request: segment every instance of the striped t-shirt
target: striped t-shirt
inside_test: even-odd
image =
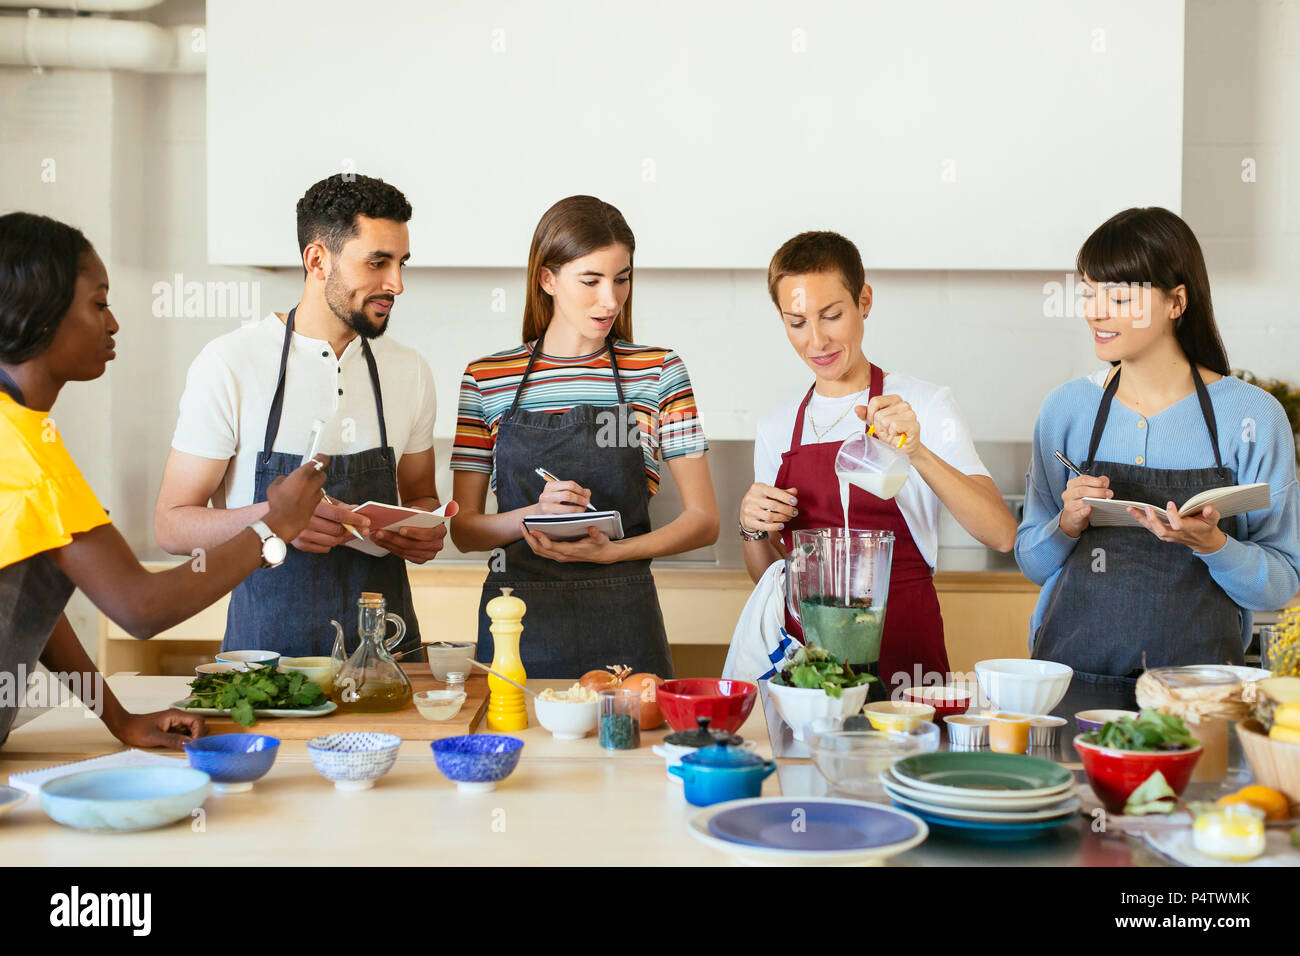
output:
[[[638,421],[649,493],[653,497],[659,486],[659,461],[704,452],[708,447],[702,430],[687,369],[680,357],[669,349],[637,345],[620,340],[614,345],[624,397]],[[450,465],[452,470],[476,471],[491,474],[491,487],[496,490],[497,480],[493,450],[500,420],[511,406],[535,344],[526,343],[470,363],[462,378],[455,440]],[[618,400],[607,349],[589,355],[573,357],[555,357],[539,352],[521,398],[519,407],[532,412],[562,413],[577,405],[613,406]]]

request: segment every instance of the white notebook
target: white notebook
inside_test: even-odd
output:
[[[589,527],[595,527],[608,536],[610,540],[618,540],[624,537],[620,511],[596,511],[582,513],[526,516],[523,523],[529,530],[540,531],[552,540],[567,541],[576,540],[587,537]]]
[[[60,764],[34,770],[11,774],[9,778],[9,785],[33,795],[37,794],[42,784],[49,780],[68,775],[92,770],[143,767],[188,765],[185,759],[132,748],[128,750],[84,760]]]
[[[1269,508],[1272,502],[1269,483],[1254,483],[1246,485],[1227,486],[1208,490],[1192,497],[1177,510],[1181,517],[1197,513],[1207,504],[1215,507],[1223,518]],[[1128,514],[1125,508],[1132,507],[1144,512],[1147,503],[1116,499],[1086,497],[1081,500],[1093,508],[1088,523],[1093,526],[1111,526],[1144,527]],[[1168,514],[1163,506],[1152,501],[1151,506],[1160,519],[1168,523]]]

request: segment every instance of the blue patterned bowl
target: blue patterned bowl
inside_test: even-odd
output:
[[[474,734],[434,740],[430,746],[439,770],[449,779],[457,783],[458,789],[470,791],[489,791],[495,789],[497,783],[510,775],[518,763],[524,742],[514,736],[495,734]]]
[[[323,776],[335,782],[336,788],[343,790],[362,790],[372,787],[375,780],[387,773],[396,761],[402,739],[397,735],[366,732],[349,732],[326,735],[308,741],[308,751],[315,769]]]
[[[280,741],[275,737],[259,734],[225,734],[187,740],[184,745],[190,766],[211,776],[215,790],[219,792],[242,792],[252,789],[254,781],[264,776],[270,769],[276,758]]]

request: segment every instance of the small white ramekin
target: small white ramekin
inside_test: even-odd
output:
[[[975,749],[989,747],[989,718],[981,715],[962,714],[944,716],[950,748],[955,749]]]

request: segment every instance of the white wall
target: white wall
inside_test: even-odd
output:
[[[51,71],[42,76],[9,67],[0,71],[0,209],[26,208],[80,224],[108,261],[114,308],[122,327],[117,360],[103,381],[69,387],[54,411],[72,451],[134,549],[154,555],[152,509],[187,364],[207,340],[238,325],[238,319],[154,317],[152,285],[180,273],[188,280],[255,283],[263,311],[293,305],[300,285],[294,272],[220,268],[206,265],[204,79],[192,76],[158,77]],[[1190,0],[1187,13],[1183,208],[1207,255],[1220,325],[1233,363],[1265,376],[1300,378],[1300,328],[1295,280],[1300,249],[1300,0],[1260,2]],[[865,348],[875,362],[953,386],[978,441],[1027,441],[1040,400],[1056,383],[1097,366],[1080,319],[1044,317],[1043,285],[1064,276],[1039,273],[877,272],[866,263],[876,297]],[[695,382],[706,431],[713,437],[745,438],[766,406],[806,388],[809,375],[787,347],[760,272],[646,271],[637,273],[637,339],[678,348],[689,366],[709,349],[724,350],[739,336],[760,337],[771,346],[767,365]],[[439,379],[439,435],[452,434],[458,377],[469,359],[517,342],[522,276],[512,270],[413,270],[392,319],[392,335],[422,349]],[[160,8],[158,20],[202,21],[202,4],[175,1]],[[1081,122],[1095,122],[1098,135],[1115,126],[1114,117],[1090,116],[1085,103],[1072,105]],[[292,142],[251,143],[271,164]],[[58,182],[41,183],[40,160],[57,158]],[[1256,159],[1257,182],[1242,183],[1241,163]],[[78,631],[88,643],[94,634],[82,604]],[[492,311],[494,290],[505,289],[506,312]],[[1097,223],[1117,210],[1097,210]]]
[[[440,267],[520,267],[537,217],[559,197],[576,192],[596,194],[619,207],[638,233],[638,266],[678,269],[762,269],[782,241],[814,221],[857,237],[865,258],[890,269],[1067,269],[1099,209],[1143,203],[1179,208],[1184,0],[1090,0],[1086,3],[851,0],[792,5],[786,0],[659,0],[652,8],[594,0],[567,0],[559,7],[520,0],[478,0],[470,5],[401,0],[362,6],[351,0],[224,0],[208,8],[209,257],[214,263],[294,266],[293,223],[278,215],[314,180],[340,169],[362,169],[402,184],[420,215],[411,223],[413,262]],[[347,61],[361,37],[383,37],[384,70],[369,82],[322,85],[317,63]],[[1096,137],[1075,124],[1071,104],[1084,100],[1106,115],[1144,114],[1119,135]],[[298,145],[269,167],[246,140],[287,139]],[[274,65],[274,83],[248,63]]]

